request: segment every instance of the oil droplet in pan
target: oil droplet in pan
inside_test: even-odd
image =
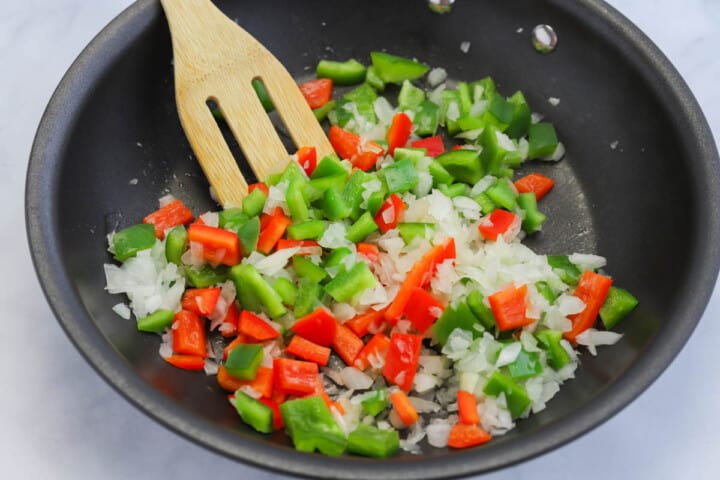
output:
[[[545,54],[550,53],[555,50],[558,40],[557,35],[551,25],[541,24],[534,27],[532,37],[532,43],[536,51]]]
[[[427,0],[428,6],[433,12],[442,14],[450,12],[455,1],[456,0]]]

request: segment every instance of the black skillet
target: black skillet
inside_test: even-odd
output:
[[[105,233],[138,222],[167,189],[184,199],[196,212],[216,207],[209,197],[207,184],[186,141],[177,118],[173,94],[170,35],[158,1],[142,0],[130,7],[97,36],[69,70],[52,99],[39,128],[31,156],[27,180],[27,224],[33,259],[48,300],[70,339],[105,380],[148,415],[195,442],[243,462],[305,476],[336,478],[428,478],[484,472],[524,460],[566,443],[608,419],[640,394],[668,365],[691,334],[706,305],[718,272],[720,235],[717,151],[702,112],[678,73],[652,43],[627,20],[602,1],[580,0],[459,1],[451,15],[432,14],[421,0],[399,2],[266,0],[262,2],[218,1],[219,6],[265,44],[298,79],[309,78],[319,58],[368,60],[370,50],[383,49],[446,68],[451,78],[471,80],[491,74],[507,94],[521,88],[534,108],[555,124],[568,150],[567,157],[557,165],[530,163],[522,171],[538,170],[556,179],[556,188],[542,204],[550,219],[528,245],[541,252],[592,252],[607,256],[611,275],[640,298],[640,307],[620,325],[624,340],[595,357],[584,355],[576,379],[567,383],[545,411],[519,422],[516,429],[482,447],[464,451],[426,448],[422,456],[403,454],[385,461],[354,457],[330,458],[296,452],[281,433],[266,438],[248,429],[238,419],[212,377],[180,371],[165,364],[157,354],[159,338],[135,332],[132,322],[121,321],[110,308],[121,299],[104,293]],[[535,53],[528,38],[533,25],[550,23],[559,34],[559,48],[549,56]],[[458,48],[463,41],[472,42],[468,54]],[[562,100],[556,108],[547,103],[551,95]]]

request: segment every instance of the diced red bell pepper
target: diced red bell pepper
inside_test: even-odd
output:
[[[193,355],[198,356],[203,358],[207,357],[206,344],[206,336],[203,322],[200,317],[191,311],[186,310],[182,310],[175,314],[172,327],[173,337],[173,352],[178,354]]]
[[[372,326],[379,327],[381,322],[384,320],[385,312],[388,307],[378,310],[371,308],[347,321],[344,325],[351,329],[357,336],[362,337],[368,333]]]
[[[364,255],[370,262],[374,263],[379,260],[379,250],[377,246],[373,244],[360,242],[356,245],[358,253]]]
[[[275,431],[283,429],[285,425],[279,408],[279,404],[273,400],[269,398],[262,397],[257,400],[259,401],[267,406],[272,409],[273,415],[273,428]]]
[[[301,147],[297,152],[297,160],[299,164],[308,176],[311,176],[315,169],[317,165],[317,155],[315,147]]]
[[[349,366],[353,366],[355,359],[364,346],[364,342],[347,327],[337,322],[335,332],[335,336],[332,342],[332,347],[335,351],[344,361]]]
[[[286,349],[286,353],[288,353],[304,360],[311,361],[323,366],[327,365],[331,352],[330,348],[321,346],[317,344],[305,339],[299,335],[294,335]]]
[[[417,411],[410,401],[405,392],[401,391],[396,391],[390,394],[390,399],[396,412],[404,424],[409,427],[415,423],[419,419],[419,415]]]
[[[450,237],[440,244],[436,245],[422,257],[422,259],[416,263],[408,273],[399,290],[395,298],[389,307],[385,314],[385,318],[390,322],[394,324],[402,315],[409,300],[411,295],[416,287],[423,287],[428,284],[434,275],[435,271],[437,265],[448,259],[454,259],[456,255],[454,238]]]
[[[408,115],[403,112],[399,112],[393,116],[392,122],[388,130],[386,138],[388,143],[388,154],[393,155],[395,149],[401,147],[405,146],[412,132],[412,121]]]
[[[216,376],[219,386],[224,390],[230,392],[234,392],[242,386],[241,383],[242,381],[230,375],[225,366],[220,364]]]
[[[248,185],[248,194],[252,193],[255,189],[258,189],[262,191],[266,196],[269,195],[269,189],[267,185],[263,182],[259,182]]]
[[[237,306],[235,301],[232,301],[228,309],[224,319],[222,323],[219,328],[219,330],[222,336],[227,338],[237,336],[238,319],[239,315]]]
[[[354,366],[361,370],[368,368],[372,364],[369,360],[370,355],[371,355],[377,358],[384,358],[389,347],[390,343],[390,339],[383,332],[378,332],[364,347],[357,355],[354,362]]]
[[[186,224],[192,221],[194,217],[191,210],[179,199],[175,199],[144,218],[142,223],[149,224],[153,224],[155,229],[155,234],[158,239],[164,239],[166,229],[173,227]]]
[[[299,319],[289,328],[298,335],[316,344],[326,347],[330,346],[335,338],[336,328],[338,324],[336,320],[328,310],[323,307],[317,307],[314,311]]]
[[[564,332],[564,337],[570,341],[575,342],[577,336],[589,328],[593,326],[597,318],[599,311],[605,300],[613,281],[608,277],[586,269],[583,273],[573,294],[585,303],[585,309],[580,313],[569,316],[572,323],[572,329],[568,332]]]
[[[229,266],[233,266],[240,262],[241,256],[240,243],[236,233],[220,228],[201,225],[196,222],[189,227],[188,232],[188,240],[191,244],[194,242],[202,245],[202,258],[214,264],[223,264]]]
[[[318,78],[320,79],[313,80],[300,84],[299,87],[309,106],[313,109],[319,108],[329,102],[332,96],[333,84],[332,80],[327,78]]]
[[[218,383],[225,391],[233,392],[244,386],[248,386],[252,388],[261,395],[269,398],[272,394],[274,378],[273,370],[271,368],[259,366],[254,380],[242,380],[230,375],[224,365],[218,367],[217,377]]]
[[[299,247],[300,248],[296,254],[304,256],[317,255],[322,254],[322,248],[318,242],[310,240],[300,240],[284,239],[280,238],[276,245],[276,250],[280,250]]]
[[[517,190],[521,193],[527,193],[531,192],[534,193],[538,201],[548,193],[553,187],[555,182],[550,178],[539,173],[532,173],[515,181],[514,184]]]
[[[366,171],[374,166],[379,156],[383,155],[383,149],[376,142],[368,141],[366,145],[361,144],[360,136],[350,131],[344,130],[336,125],[332,125],[329,131],[329,139],[336,153],[343,159],[347,159],[357,168]]]
[[[533,322],[534,320],[526,316],[527,304],[527,285],[525,284],[517,288],[513,284],[489,296],[488,299],[490,306],[495,317],[499,330],[504,331],[522,327]]]
[[[422,340],[422,336],[411,334],[393,333],[391,338],[382,373],[388,382],[398,385],[404,392],[409,392],[412,387],[414,379],[418,366]]]
[[[274,384],[276,389],[291,395],[295,395],[302,396],[311,393],[315,391],[318,380],[319,371],[317,363],[283,358],[275,358],[273,362],[274,380]]]
[[[461,422],[467,424],[479,424],[480,420],[477,408],[477,401],[474,394],[470,392],[462,390],[458,390],[457,394],[458,412]]]
[[[221,293],[221,288],[217,287],[212,287],[210,288],[199,288],[187,289],[184,293],[182,297],[181,305],[183,309],[193,312],[198,315],[205,316],[209,316],[215,309]]]
[[[398,194],[394,193],[389,196],[381,206],[376,214],[374,220],[383,234],[390,230],[397,227],[398,222],[402,220],[407,207]]]
[[[406,318],[412,323],[419,333],[424,334],[441,314],[444,309],[441,303],[427,291],[419,287],[413,289],[404,311]]]
[[[164,359],[166,362],[178,368],[186,370],[195,371],[199,371],[204,369],[204,357],[196,355],[174,354]]]
[[[265,254],[269,254],[273,249],[277,243],[283,236],[287,228],[293,221],[285,215],[282,209],[277,207],[272,215],[264,214],[261,217],[261,229],[258,240],[257,247],[258,251]]]
[[[434,136],[418,140],[416,140],[411,143],[411,147],[416,148],[423,148],[427,150],[427,155],[434,158],[445,152],[445,150],[442,137],[439,135]]]
[[[452,448],[466,448],[482,444],[490,441],[492,437],[491,434],[485,431],[479,426],[475,424],[471,425],[460,422],[458,422],[451,428],[448,440],[448,446]]]
[[[238,331],[242,334],[252,338],[256,341],[260,342],[277,338],[281,335],[273,326],[263,319],[248,310],[243,310],[239,316],[238,325]]]
[[[519,225],[519,217],[511,212],[501,209],[497,209],[490,213],[489,217],[479,223],[478,228],[481,235],[486,239],[492,241],[496,241],[498,236],[502,235],[510,229],[513,224]]]

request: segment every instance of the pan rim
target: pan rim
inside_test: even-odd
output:
[[[647,352],[621,377],[580,410],[567,418],[513,441],[513,449],[490,444],[481,451],[455,452],[451,455],[408,462],[368,460],[354,457],[333,458],[316,455],[309,457],[288,447],[266,445],[253,439],[222,428],[165,401],[163,396],[140,378],[120,356],[106,356],[108,343],[96,328],[88,328],[93,322],[72,285],[71,277],[63,265],[56,238],[58,229],[52,198],[58,182],[57,167],[77,113],[83,104],[83,93],[151,22],[160,7],[156,0],[139,0],[111,21],[89,44],[72,64],[56,89],[40,122],[31,152],[26,181],[26,227],[33,263],[45,296],[63,330],[78,350],[105,381],[141,411],[171,430],[196,443],[233,459],[271,470],[309,477],[344,478],[435,478],[487,472],[530,459],[563,445],[591,430],[616,414],[643,393],[670,364],[690,337],[705,310],[714,286],[720,265],[720,249],[714,246],[720,242],[720,165],[714,139],[700,107],[682,77],[655,44],[623,15],[602,0],[582,0],[552,3],[577,15],[594,16],[633,47],[632,53],[657,75],[660,86],[671,95],[668,100],[678,107],[677,114],[690,128],[683,138],[697,158],[692,177],[704,179],[702,192],[707,204],[705,235],[698,240],[703,259],[690,286],[696,294],[682,315],[681,327],[667,335],[662,346],[652,341]],[[283,459],[282,466],[277,460],[280,454]]]

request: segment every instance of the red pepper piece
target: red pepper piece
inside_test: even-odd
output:
[[[412,129],[412,121],[408,115],[403,112],[401,112],[394,115],[391,124],[387,133],[388,152],[391,156],[394,152],[395,148],[404,147],[409,139]]]
[[[259,182],[248,185],[248,194],[252,193],[255,189],[260,189],[266,196],[269,195],[269,189],[267,185],[263,182]]]
[[[330,312],[323,307],[317,307],[314,311],[296,321],[290,329],[298,335],[316,344],[327,347],[332,344],[335,337],[337,322]]]
[[[376,214],[374,220],[383,234],[390,230],[397,227],[398,222],[402,220],[407,206],[397,194],[393,193],[381,206]]]
[[[368,368],[371,364],[369,360],[369,355],[382,358],[385,356],[390,344],[390,339],[383,332],[379,332],[373,336],[373,337],[358,354],[354,362],[354,366],[361,370]]]
[[[274,378],[274,384],[276,389],[291,395],[295,395],[302,396],[314,392],[317,384],[319,372],[317,363],[283,358],[275,358],[273,362]]]
[[[377,143],[370,141],[365,145],[361,144],[359,135],[341,128],[335,125],[330,128],[329,135],[329,139],[336,153],[343,159],[347,159],[357,168],[366,171],[374,166],[378,157],[383,154],[383,149]]]
[[[284,239],[280,238],[276,245],[276,250],[300,247],[296,255],[308,256],[318,254],[322,254],[322,248],[318,242],[310,240],[300,240]]]
[[[360,242],[356,245],[358,253],[364,255],[370,262],[374,263],[379,260],[379,250],[377,246],[373,244]]]
[[[371,308],[364,312],[347,321],[344,325],[351,329],[357,336],[362,337],[368,333],[373,326],[377,328],[384,319],[385,313],[388,307],[386,307],[380,310],[375,310]]]
[[[207,356],[206,347],[206,337],[204,325],[200,317],[191,311],[183,310],[175,314],[172,327],[173,335],[173,351],[179,354],[194,355],[204,358]]]
[[[496,241],[498,236],[503,235],[515,223],[519,222],[519,217],[512,213],[502,209],[497,209],[490,213],[489,217],[479,223],[478,228],[481,235],[487,240]]]
[[[458,412],[461,422],[465,424],[479,424],[480,420],[477,408],[477,402],[474,394],[463,390],[458,390],[457,394]]]
[[[204,357],[195,355],[174,354],[169,357],[163,358],[166,362],[178,368],[185,369],[183,370],[199,371],[204,369]]]
[[[300,90],[311,108],[314,109],[321,107],[331,100],[332,97],[333,83],[331,79],[321,78],[306,82],[299,85]]]
[[[416,287],[412,292],[404,311],[406,318],[412,323],[419,333],[424,334],[441,314],[444,309],[441,303],[428,292],[420,287]]]
[[[605,301],[609,290],[612,284],[612,280],[608,277],[586,269],[581,277],[575,290],[574,295],[585,303],[585,309],[580,313],[569,316],[573,324],[570,331],[564,333],[564,337],[568,340],[574,342],[578,335],[594,325],[600,309]]]
[[[195,242],[202,245],[202,258],[214,264],[223,264],[229,266],[233,266],[239,263],[241,256],[240,243],[236,233],[224,229],[198,224],[197,222],[189,226],[188,233],[188,240],[190,243]]]
[[[272,409],[273,415],[273,428],[275,431],[283,429],[285,425],[279,408],[279,404],[273,400],[265,397],[262,397],[257,400],[259,401],[267,406]]]
[[[282,209],[277,207],[272,215],[264,214],[261,217],[261,229],[257,245],[257,250],[262,253],[269,254],[273,249],[277,243],[283,236],[287,228],[293,221],[285,215]]]
[[[450,433],[448,440],[448,446],[452,448],[466,448],[482,444],[488,442],[492,437],[490,434],[477,425],[470,425],[459,422],[452,427]]]
[[[157,238],[162,239],[164,238],[166,230],[173,227],[186,224],[192,221],[194,217],[191,211],[181,200],[177,199],[170,202],[154,212],[148,215],[143,219],[143,223],[148,224],[153,224],[155,228],[155,234]]]
[[[527,193],[531,192],[534,193],[538,201],[548,193],[554,186],[554,180],[539,173],[532,173],[515,181],[514,184],[517,189],[520,193]]]
[[[208,316],[213,312],[215,308],[221,293],[221,288],[217,287],[212,287],[210,288],[199,288],[189,289],[184,292],[181,303],[183,309],[190,311],[198,315],[204,316]]]
[[[317,155],[315,147],[301,147],[297,152],[297,160],[299,164],[303,169],[308,176],[311,176],[315,169],[317,165]]]
[[[390,399],[396,412],[404,424],[409,427],[415,423],[419,419],[419,415],[417,411],[410,401],[405,392],[401,391],[396,391],[390,394]]]
[[[409,392],[412,387],[414,378],[418,367],[422,338],[420,335],[393,333],[391,338],[382,373],[388,382],[398,385],[404,392]]]
[[[434,158],[445,152],[445,150],[442,138],[440,135],[430,137],[414,141],[411,143],[411,147],[416,148],[423,148],[427,150],[427,155]]]
[[[279,338],[280,334],[273,326],[263,319],[248,310],[243,310],[240,315],[238,322],[238,332],[251,338],[258,342]]]
[[[522,327],[533,322],[535,320],[526,317],[527,301],[527,285],[524,284],[517,288],[512,285],[489,296],[488,299],[499,329],[504,331]]]
[[[331,352],[330,348],[324,347],[305,339],[298,335],[295,334],[286,348],[286,353],[288,353],[304,360],[311,361],[323,366],[327,365]]]
[[[353,366],[355,359],[364,346],[364,342],[347,327],[337,322],[335,332],[335,336],[332,342],[332,346],[335,351],[345,362],[349,366]]]

